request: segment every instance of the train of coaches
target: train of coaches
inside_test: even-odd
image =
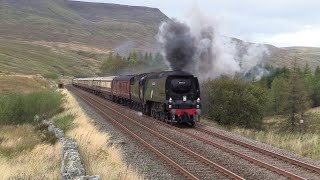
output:
[[[74,78],[72,81],[73,86],[77,87],[95,94],[138,111],[140,111],[147,115],[168,123],[174,124],[179,123],[186,123],[192,126],[194,126],[196,122],[200,121],[201,107],[199,83],[197,78],[190,74],[182,71],[165,71],[161,72],[156,72],[133,75],[87,78]]]

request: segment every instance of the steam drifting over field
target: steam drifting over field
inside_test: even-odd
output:
[[[182,70],[190,72],[198,76],[201,80],[205,80],[209,78],[215,78],[221,75],[233,76],[237,73],[245,74],[249,72],[255,72],[251,75],[259,79],[264,72],[264,68],[255,68],[260,71],[251,71],[253,68],[262,63],[265,57],[269,55],[268,49],[264,45],[247,43],[241,46],[237,42],[231,38],[221,35],[218,29],[218,26],[213,24],[212,21],[202,15],[199,10],[195,9],[189,19],[189,23],[182,22],[176,19],[169,22],[163,22],[159,28],[157,39],[161,45],[163,54],[167,64],[171,70]]]

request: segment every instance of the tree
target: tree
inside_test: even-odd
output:
[[[313,103],[314,108],[315,107],[320,106],[320,68],[318,65],[314,73],[313,80],[313,81],[311,85],[312,91],[312,95],[311,95]]]
[[[155,61],[154,59],[155,63],[159,64],[157,63],[163,63],[164,61],[164,59],[161,53],[157,52],[159,53],[156,53],[155,57]]]
[[[152,53],[149,53],[148,58],[148,62],[152,62],[151,63],[153,62],[153,57]]]
[[[290,74],[288,82],[288,87],[284,93],[284,97],[282,98],[286,99],[286,100],[283,105],[283,112],[289,116],[289,121],[293,130],[294,130],[296,123],[296,115],[298,114],[303,115],[310,105],[310,99],[307,85],[305,83],[301,78],[299,68],[298,70],[297,66],[295,62],[293,69],[293,72]]]
[[[271,111],[272,112],[275,114],[279,114],[283,112],[283,102],[287,101],[286,100],[286,92],[288,87],[288,83],[286,78],[282,77],[278,77],[273,80],[271,90]]]
[[[320,81],[320,68],[318,65],[317,67],[314,74],[316,79],[319,79]]]
[[[113,53],[110,53],[106,60],[104,60],[100,68],[102,75],[112,75],[116,74],[120,71],[125,67],[129,64],[128,63],[126,59],[121,57],[119,54],[114,55]]]
[[[136,52],[134,51],[130,53],[129,58],[129,63],[132,64],[136,64],[138,60],[138,56]]]
[[[202,94],[204,115],[210,119],[216,120],[219,124],[228,125],[234,125],[241,126],[247,128],[262,128],[262,120],[267,99],[266,91],[260,87],[244,81],[235,79],[221,78],[222,79],[209,80],[204,83],[202,87]]]
[[[312,88],[312,93],[311,97],[313,102],[313,106],[316,107],[320,106],[320,81],[318,78],[313,85]]]
[[[148,60],[148,53],[146,52],[144,56],[144,61],[147,62]]]
[[[144,56],[140,50],[137,54],[137,61],[143,61],[144,60]]]

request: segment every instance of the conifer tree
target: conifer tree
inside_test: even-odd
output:
[[[307,86],[306,85],[302,78],[301,78],[299,69],[297,66],[296,62],[294,63],[293,72],[290,74],[288,82],[288,87],[284,93],[285,96],[284,99],[288,99],[284,102],[283,107],[283,109],[285,113],[289,115],[289,121],[292,128],[293,130],[296,124],[296,115],[300,114],[301,116],[307,110],[310,105],[310,99]]]

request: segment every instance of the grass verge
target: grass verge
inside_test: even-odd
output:
[[[63,92],[66,98],[65,107],[68,109],[60,116],[65,119],[71,118],[70,113],[74,118],[72,126],[66,133],[66,135],[74,139],[78,142],[81,155],[82,155],[85,165],[88,174],[93,175],[100,175],[101,179],[120,179],[132,180],[143,179],[142,175],[138,174],[138,172],[129,166],[124,163],[121,153],[120,148],[116,146],[107,146],[108,141],[110,137],[108,134],[99,131],[99,127],[93,124],[94,120],[89,118],[73,96],[66,90]]]
[[[277,147],[288,151],[303,157],[305,157],[316,160],[320,160],[320,136],[319,131],[320,127],[320,111],[316,112],[312,110],[306,114],[306,117],[303,134],[298,131],[292,132],[287,127],[287,123],[285,118],[281,117],[270,117],[264,119],[264,126],[263,130],[258,130],[241,128],[237,127],[229,127],[221,126],[214,122],[204,119],[201,123],[211,126],[217,127],[221,129],[227,130],[245,137]]]
[[[320,160],[320,135],[318,134],[308,133],[304,134],[292,133],[281,133],[274,131],[256,131],[252,130],[235,128],[231,131],[241,135],[261,142],[272,145],[279,148],[284,149],[304,157],[307,157],[316,160]]]
[[[63,130],[65,132],[70,131],[73,126],[73,120],[75,119],[75,115],[71,114],[67,114],[59,117],[54,118],[53,121],[54,125],[59,128]]]
[[[30,124],[26,124],[22,125],[5,125],[0,127],[0,161],[1,179],[59,179],[60,166],[61,162],[60,157],[60,147],[61,149],[59,142],[53,145],[52,142],[48,143],[48,140],[52,140],[56,141],[54,135],[49,133],[41,128],[43,127],[34,126]]]
[[[47,130],[48,126],[34,122],[34,115],[38,114],[51,116],[62,110],[62,95],[58,93],[49,92],[47,83],[40,77],[32,75],[22,75],[0,76],[0,179],[59,179],[60,175],[61,154],[60,153],[60,144],[56,142],[55,136]]]

